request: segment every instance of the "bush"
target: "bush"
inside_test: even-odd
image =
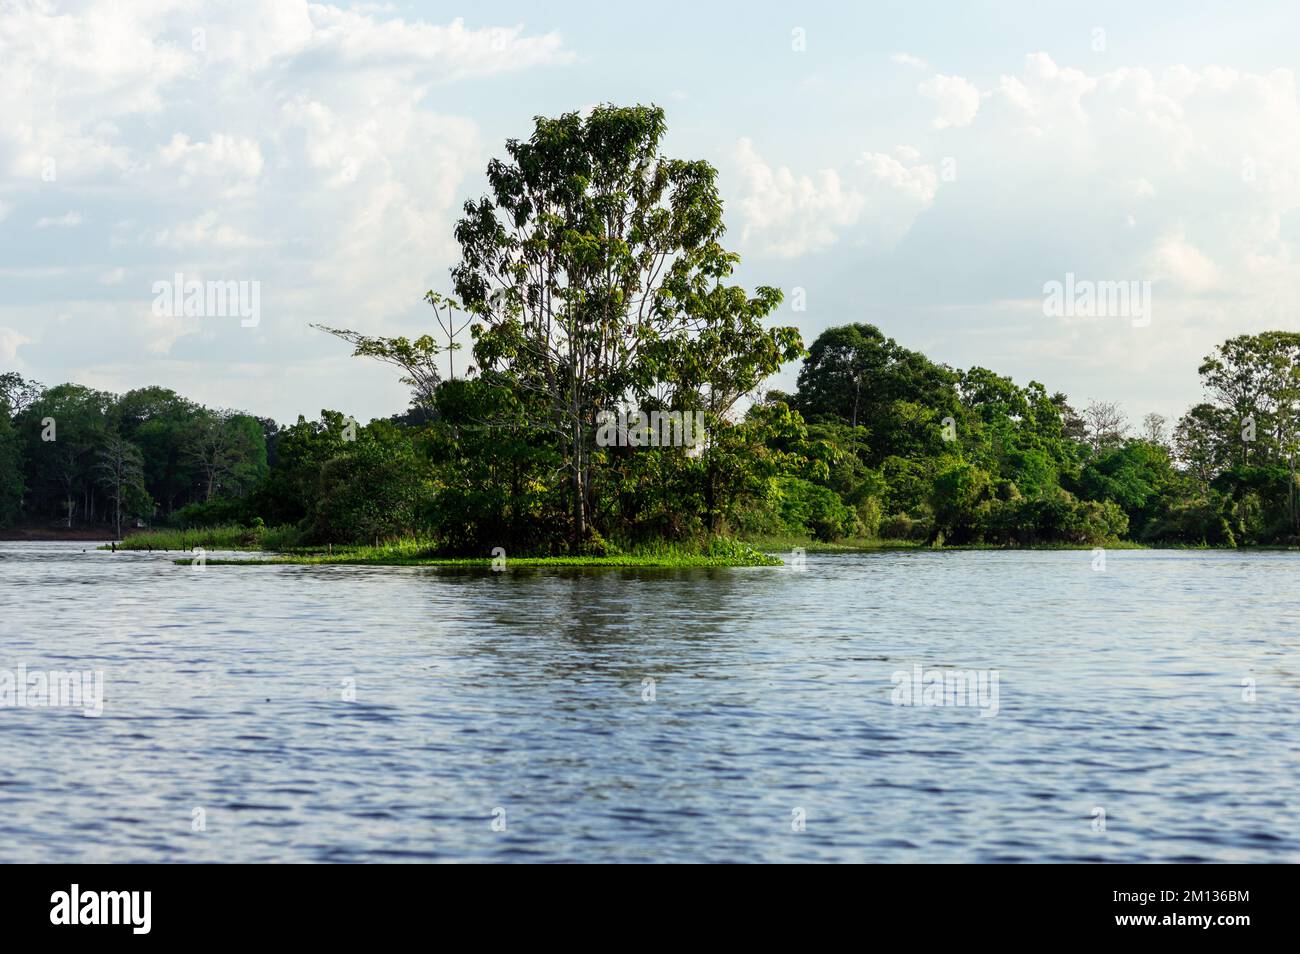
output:
[[[861,525],[856,513],[844,503],[834,491],[801,478],[785,477],[778,480],[781,518],[786,530],[795,533],[807,533],[819,540],[829,542],[861,533]]]
[[[1236,539],[1222,508],[1221,501],[1204,498],[1174,501],[1144,528],[1142,535],[1143,541],[1232,547],[1236,545]]]
[[[980,534],[985,542],[1004,544],[1029,545],[1054,542],[1084,544],[1098,543],[1121,537],[1128,529],[1128,517],[1118,505],[1112,502],[1080,501],[1067,491],[1058,489],[1055,493],[1029,498],[1016,497],[1008,500],[989,500],[982,506],[979,523]]]
[[[925,540],[929,538],[933,529],[933,521],[927,517],[915,518],[905,514],[895,514],[882,520],[879,525],[878,535],[881,539],[900,540]]]
[[[234,525],[246,525],[251,523],[248,498],[215,498],[209,501],[191,503],[175,511],[169,522],[174,526],[186,528],[199,528]]]
[[[418,516],[431,496],[427,469],[404,432],[385,422],[376,422],[364,428],[356,441],[346,445],[344,451],[326,462],[321,469],[318,497],[311,527],[311,537],[315,542],[366,543],[407,535],[419,527]]]
[[[873,538],[878,536],[882,520],[883,512],[880,500],[873,496],[865,499],[856,508],[858,520],[862,535]]]

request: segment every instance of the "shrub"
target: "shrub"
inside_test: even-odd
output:
[[[895,514],[883,519],[880,523],[878,532],[880,538],[898,540],[923,540],[928,539],[933,529],[933,521],[927,517],[915,518],[905,514]]]
[[[240,524],[245,525],[250,523],[249,502],[246,498],[215,498],[209,501],[191,503],[175,511],[169,522],[176,526],[186,528],[200,528]]]
[[[780,496],[780,514],[787,531],[807,533],[819,540],[830,542],[861,532],[861,526],[856,513],[844,503],[834,491],[801,478],[785,477],[778,481]]]

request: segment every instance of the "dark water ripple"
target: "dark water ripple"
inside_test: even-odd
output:
[[[0,544],[0,669],[103,669],[107,702],[98,720],[67,709],[0,708],[0,861],[1084,861],[1300,861],[1300,606],[1295,587],[1300,555],[1113,551],[1099,574],[1087,552],[812,555],[805,574],[780,570],[460,572],[358,568],[177,568],[166,555],[86,552],[80,544]],[[892,706],[890,674],[916,665],[999,671],[999,711]],[[1255,679],[1257,699],[1243,701],[1242,679]],[[794,810],[806,813],[806,831],[791,831]],[[1093,831],[1095,808],[1105,809],[1106,831]],[[655,701],[643,701],[644,679],[654,679]],[[506,830],[492,829],[495,810],[505,809]],[[207,830],[192,831],[195,809],[202,809]]]

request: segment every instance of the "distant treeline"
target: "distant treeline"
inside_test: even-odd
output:
[[[636,440],[594,447],[593,526],[579,548],[596,552],[611,546],[714,536],[807,536],[827,541],[858,537],[1017,545],[1115,539],[1217,546],[1299,542],[1293,438],[1300,385],[1300,334],[1274,332],[1228,340],[1199,367],[1211,401],[1194,406],[1172,426],[1154,414],[1132,429],[1114,404],[1096,403],[1078,411],[1034,381],[1023,387],[984,368],[956,371],[900,346],[869,324],[830,328],[812,344],[793,395],[771,391],[734,420],[713,420],[699,447],[635,446]],[[414,535],[433,539],[448,553],[484,553],[499,545],[518,553],[574,550],[571,498],[551,429],[531,423],[522,396],[480,377],[439,382],[404,415],[360,426],[338,410],[282,428],[268,418],[202,407],[163,387],[142,388],[119,396],[72,384],[44,388],[12,372],[0,376],[0,524],[129,526],[140,523],[189,527],[227,524],[292,526],[302,541],[347,543]]]

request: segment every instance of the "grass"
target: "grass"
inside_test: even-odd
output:
[[[119,550],[175,550],[187,552],[196,547],[212,550],[253,551],[292,549],[299,544],[299,532],[293,527],[255,528],[232,524],[201,528],[181,529],[162,528],[135,532],[116,545]],[[99,549],[110,549],[105,545]]]
[[[438,555],[434,540],[410,538],[369,546],[308,547],[301,545],[301,533],[291,527],[253,529],[236,524],[189,530],[163,529],[138,532],[119,545],[119,549],[177,551],[188,553],[197,547],[210,551],[249,551],[268,555],[243,558],[206,556],[205,565],[322,565],[492,568],[493,557],[450,557]],[[663,542],[637,545],[624,552],[615,548],[608,555],[505,556],[505,567],[615,567],[668,568],[762,566],[783,566],[780,556],[801,547],[807,553],[843,553],[930,549],[943,550],[1088,550],[1100,545],[1110,549],[1144,549],[1143,544],[1120,540],[1097,544],[1046,543],[1027,547],[1006,547],[994,544],[947,545],[932,548],[917,540],[866,538],[850,538],[831,543],[797,535],[772,535],[741,541],[719,538],[702,547]],[[175,560],[177,564],[190,564],[191,558]]]
[[[925,547],[922,542],[913,540],[858,537],[832,542],[821,541],[811,537],[796,535],[766,535],[747,538],[744,542],[757,549],[768,552],[788,552],[796,548],[803,548],[807,553],[828,552],[853,552],[883,550],[917,549]]]
[[[791,535],[751,537],[746,542],[761,550],[772,552],[787,552],[800,547],[808,553],[855,552],[901,550],[938,550],[951,551],[974,550],[1090,550],[1100,546],[1109,549],[1148,549],[1148,545],[1126,540],[1111,540],[1100,543],[1047,542],[1029,545],[1004,545],[993,543],[947,544],[932,546],[918,540],[871,538],[848,538],[831,543],[805,536]]]
[[[504,556],[504,567],[617,567],[672,568],[758,566],[782,566],[783,561],[746,544],[728,540],[715,540],[703,549],[665,543],[635,547],[629,552],[617,552],[602,556],[586,555],[538,556]],[[429,540],[406,539],[373,546],[354,546],[323,548],[301,548],[271,556],[242,558],[204,558],[207,566],[325,565],[489,568],[501,564],[492,557],[439,557]],[[195,543],[208,549],[220,549],[224,547]],[[189,565],[192,559],[180,559],[177,564]]]

